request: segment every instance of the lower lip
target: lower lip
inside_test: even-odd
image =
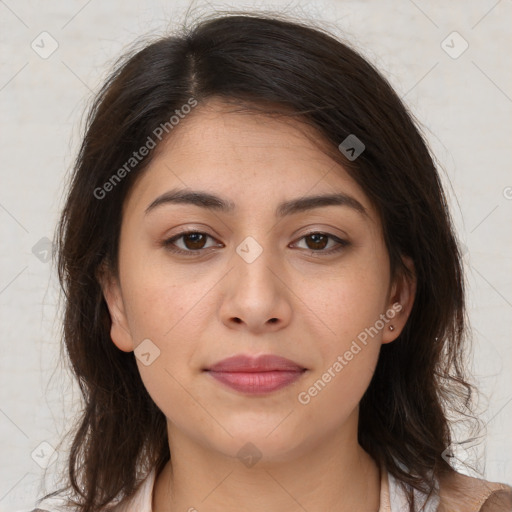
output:
[[[223,372],[207,371],[210,375],[222,383],[237,391],[252,394],[261,394],[275,391],[293,383],[302,376],[305,370],[299,371],[286,371],[248,372]]]

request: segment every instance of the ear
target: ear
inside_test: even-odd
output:
[[[391,286],[389,299],[386,316],[389,320],[384,330],[382,338],[382,343],[389,343],[395,340],[401,333],[406,323],[412,309],[415,297],[417,281],[414,264],[411,258],[407,257],[402,257],[403,262],[409,271],[410,275],[404,271],[399,272]]]
[[[134,350],[133,340],[131,336],[126,316],[124,303],[118,278],[109,269],[102,265],[98,270],[96,277],[101,286],[104,297],[108,307],[111,319],[111,338],[115,345],[121,350],[125,352],[130,352]]]

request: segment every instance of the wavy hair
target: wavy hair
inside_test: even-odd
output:
[[[83,140],[75,163],[56,236],[58,273],[64,296],[63,341],[83,398],[83,409],[74,428],[66,476],[73,502],[80,512],[104,511],[115,502],[128,500],[153,468],[161,469],[170,458],[165,417],[148,394],[139,375],[134,354],[120,351],[110,339],[111,318],[97,276],[105,264],[117,274],[118,244],[124,198],[151,161],[152,151],[110,188],[108,198],[100,198],[98,192],[163,123],[193,97],[199,104],[214,96],[253,112],[284,116],[316,128],[321,138],[316,142],[349,172],[375,206],[381,221],[393,275],[408,274],[402,258],[409,257],[414,263],[417,286],[414,304],[404,330],[396,341],[382,347],[374,376],[360,404],[358,443],[408,490],[412,510],[412,488],[431,493],[435,479],[453,470],[442,455],[452,441],[448,412],[471,413],[473,388],[464,374],[463,358],[467,331],[461,256],[439,175],[429,149],[414,119],[386,79],[358,52],[322,28],[283,16],[240,12],[207,17],[177,34],[160,38],[124,54],[97,95],[88,114]],[[351,133],[365,143],[365,151],[352,162],[337,148]]]

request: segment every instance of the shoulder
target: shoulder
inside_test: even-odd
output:
[[[152,506],[152,495],[156,474],[155,468],[141,481],[134,495],[127,499],[122,503],[116,500],[110,506],[110,512],[131,512],[135,510],[138,512],[151,512]],[[62,497],[53,497],[45,499],[39,501],[35,508],[25,512],[78,512],[78,507],[69,505],[69,501]]]
[[[504,483],[492,482],[482,479],[468,476],[455,472],[453,472],[442,477],[439,481],[439,488],[440,504],[437,512],[512,512],[512,487]]]

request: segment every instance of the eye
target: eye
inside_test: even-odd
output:
[[[299,239],[299,242],[304,240],[306,245],[305,249],[326,254],[336,253],[351,244],[346,240],[341,239],[329,233],[317,232],[312,232],[305,235]],[[327,250],[323,250],[329,245],[329,241],[334,242],[334,246],[332,246]]]
[[[169,239],[163,241],[162,244],[165,248],[174,253],[190,256],[195,255],[194,253],[198,253],[204,249],[207,249],[211,247],[206,246],[206,240],[209,238],[213,240],[215,239],[206,233],[195,231],[187,231],[179,234]],[[176,246],[176,242],[180,240],[181,238],[184,245],[182,248]]]
[[[214,245],[206,246],[207,239],[215,239],[206,233],[197,231],[190,231],[181,233],[163,241],[161,245],[171,252],[188,256],[195,256],[201,254],[202,251],[216,246]],[[328,233],[318,232],[312,232],[299,238],[299,242],[304,240],[307,246],[302,248],[313,252],[325,254],[331,254],[340,251],[351,244],[347,241],[339,238]],[[328,250],[324,250],[329,246],[330,241],[334,243]],[[178,246],[178,241],[181,241],[182,247]],[[219,243],[216,247],[224,245]]]

